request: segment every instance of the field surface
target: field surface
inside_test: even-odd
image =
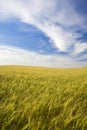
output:
[[[0,69],[0,130],[87,130],[87,68],[71,69],[53,69],[34,67],[12,66],[1,66]]]

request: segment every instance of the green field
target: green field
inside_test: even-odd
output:
[[[44,68],[34,67],[12,66],[1,66],[0,69],[0,130],[87,130],[87,68],[71,69],[60,69]]]

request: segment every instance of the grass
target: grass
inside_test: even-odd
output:
[[[57,69],[49,68],[51,69],[45,68],[34,67],[12,66],[1,66],[0,69],[0,130],[87,130],[87,68],[71,69]]]

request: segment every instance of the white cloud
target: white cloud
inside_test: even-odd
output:
[[[78,62],[74,59],[67,56],[50,55],[41,55],[34,52],[27,51],[17,48],[10,47],[6,46],[0,46],[0,65],[6,65],[8,64],[13,65],[17,64],[15,65],[23,65],[38,66],[53,67],[62,67],[60,68],[65,67],[65,68],[68,67],[80,67],[85,65],[86,64],[85,62],[81,63]]]
[[[70,4],[71,4],[69,0],[65,1],[65,0],[29,0],[7,0],[3,0],[1,1],[0,2],[0,18],[3,19],[15,17],[19,19],[23,22],[25,23],[32,24],[44,32],[53,42],[55,46],[56,47],[57,47],[59,51],[65,51],[65,52],[69,51],[69,48],[76,43],[77,43],[77,40],[76,40],[79,36],[79,34],[74,31],[66,29],[72,26],[76,26],[81,25],[81,22],[83,22],[81,17],[76,14],[76,13]]]
[[[76,43],[75,46],[74,53],[73,51],[74,55],[87,51],[87,43]]]
[[[16,18],[20,19],[20,21],[25,23],[34,25],[35,26],[39,29],[46,34],[47,37],[49,37],[50,41],[54,43],[52,44],[60,51],[68,52],[73,58],[66,56],[54,55],[49,55],[49,56],[37,54],[33,52],[26,51],[16,48],[9,47],[5,46],[0,46],[0,64],[14,64],[33,65],[41,66],[58,67],[74,67],[87,65],[86,62],[82,62],[76,61],[81,59],[83,59],[87,57],[87,55],[82,56],[75,60],[76,56],[77,55],[87,50],[87,43],[84,43],[77,40],[82,34],[77,33],[76,30],[79,27],[77,26],[83,27],[84,23],[83,24],[83,19],[75,12],[69,0],[65,1],[65,0],[20,0],[1,0],[0,3],[0,20],[6,20],[14,18]],[[72,28],[73,26],[73,30]]]

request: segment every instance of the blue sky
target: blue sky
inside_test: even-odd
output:
[[[82,67],[87,66],[87,1],[85,0],[78,0],[80,1],[72,0],[66,0],[68,1],[62,0],[10,0],[1,0],[0,3],[0,65],[6,65],[10,64],[23,65],[42,66],[49,67]]]

